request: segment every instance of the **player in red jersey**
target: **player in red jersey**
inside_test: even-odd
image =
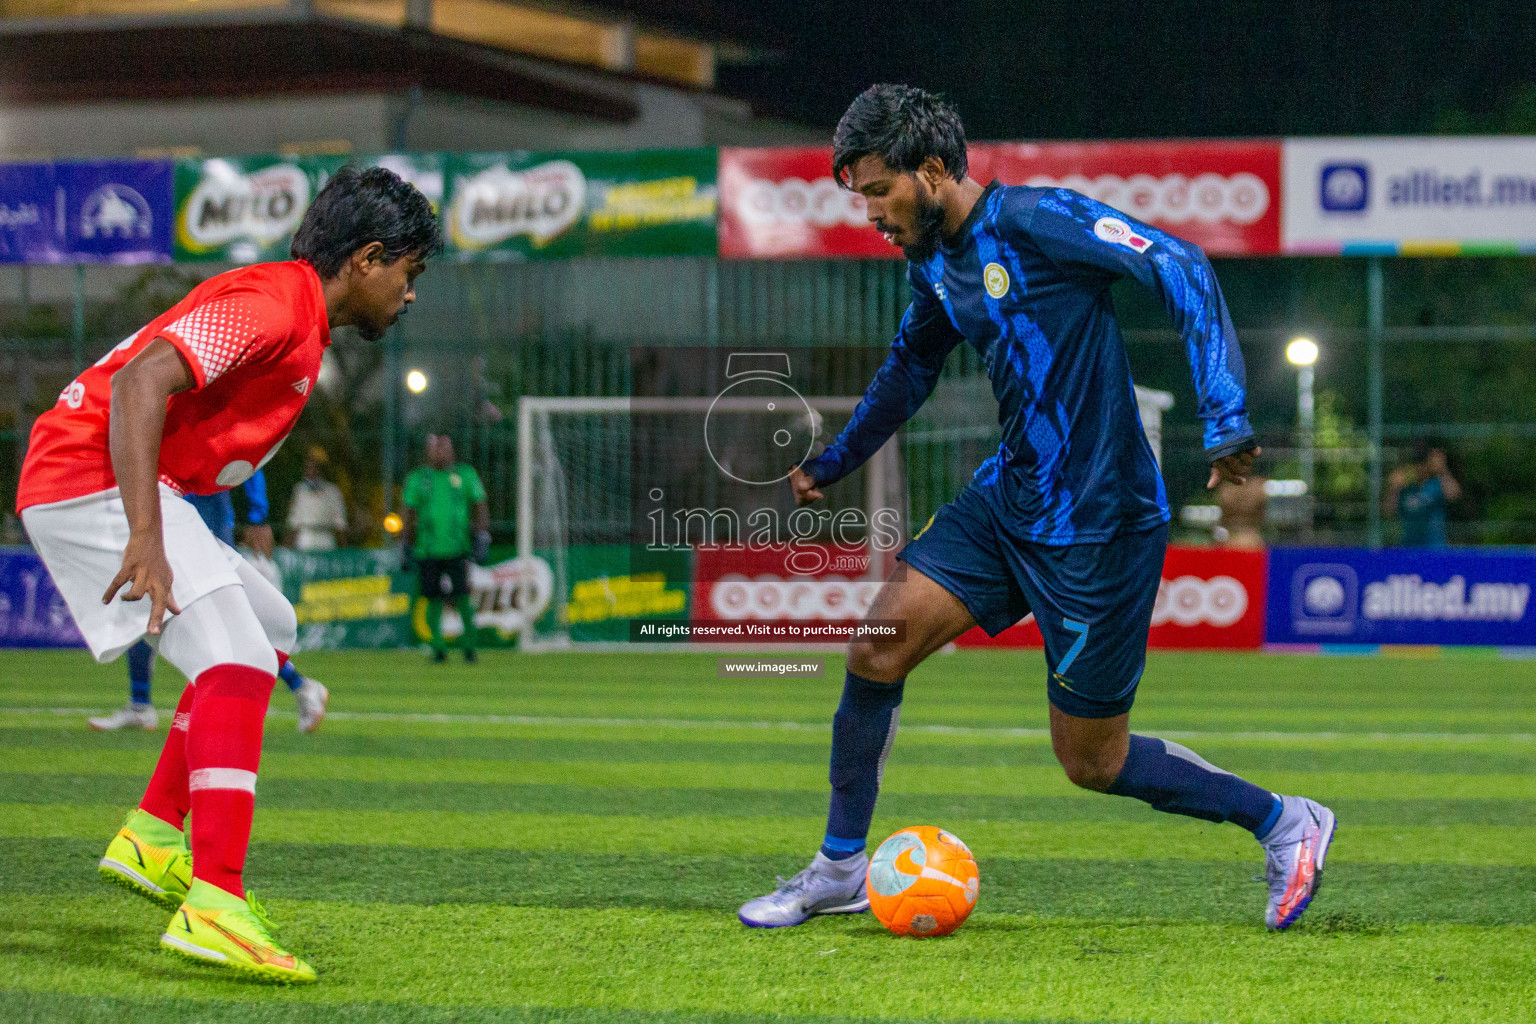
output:
[[[80,375],[34,426],[19,486],[18,511],[95,657],[105,663],[145,636],[189,679],[150,786],[99,864],[102,875],[176,911],[160,943],[175,952],[274,981],[312,981],[314,970],[277,944],[259,904],[245,893],[241,878],[249,838],[264,717],[277,670],[296,640],[296,615],[282,594],[209,530],[181,493],[207,494],[237,486],[271,458],[296,422],[315,383],[332,328],[352,325],[367,340],[379,340],[414,298],[414,280],[441,243],[437,218],[423,194],[388,170],[346,168],[331,177],[306,214],[292,244],[293,261],[240,268],[211,278]],[[191,810],[190,848],[182,829]]]

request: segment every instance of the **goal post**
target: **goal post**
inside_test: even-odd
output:
[[[718,538],[694,534],[712,530],[718,521],[746,516],[745,504],[776,504],[792,512],[785,472],[773,481],[758,480],[723,450],[743,443],[739,435],[711,445],[710,429],[724,436],[762,411],[763,400],[723,394],[715,397],[523,397],[519,400],[516,540],[518,559],[547,562],[553,593],[547,610],[521,633],[520,647],[529,651],[628,643],[628,619],[682,614],[692,601],[697,565],[719,565],[719,556],[701,561],[695,553]],[[859,509],[867,523],[882,509],[899,511],[899,529],[905,537],[907,500],[898,435],[828,497],[828,506]],[[675,489],[688,492],[692,509],[681,540],[672,536],[654,558],[639,535],[649,528],[645,498]],[[823,445],[849,420],[860,396],[794,396],[806,408],[810,437]],[[890,552],[876,550],[872,540],[860,579],[879,580],[889,568]],[[657,473],[658,487],[640,486],[636,473]],[[762,445],[777,453],[770,438]]]

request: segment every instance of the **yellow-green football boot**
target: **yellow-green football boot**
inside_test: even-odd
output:
[[[175,913],[161,938],[162,947],[185,958],[230,969],[262,980],[284,984],[310,983],[316,981],[316,973],[307,963],[280,947],[272,934],[272,923],[252,892],[243,900],[201,879],[194,881],[185,901]]]
[[[184,832],[139,808],[128,813],[122,827],[109,845],[97,868],[102,877],[171,910],[178,907],[185,898],[192,882],[192,860]]]

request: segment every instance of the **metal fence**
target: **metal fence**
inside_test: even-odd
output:
[[[291,442],[268,469],[278,515],[310,444],[325,448],[360,525],[356,539],[378,539],[377,527],[428,431],[449,431],[487,480],[496,530],[511,535],[515,516],[515,404],[520,396],[621,396],[629,390],[629,350],[635,345],[887,346],[908,300],[904,264],[886,261],[730,262],[678,258],[436,266],[422,281],[419,301],[381,348],[340,335],[329,374]],[[1320,398],[1315,538],[1350,543],[1393,541],[1393,524],[1380,519],[1382,481],[1415,437],[1441,438],[1466,479],[1468,497],[1453,511],[1452,540],[1467,543],[1536,543],[1536,325],[1500,325],[1499,292],[1484,279],[1508,279],[1521,261],[1395,261],[1331,259],[1219,262],[1247,361],[1252,418],[1267,452],[1261,468],[1272,477],[1296,475],[1302,443],[1296,432],[1296,376],[1282,352],[1298,332],[1315,338],[1324,352],[1317,369]],[[54,321],[73,330],[29,339],[0,335],[0,376],[10,403],[0,405],[0,499],[10,508],[25,430],[84,361],[98,356],[123,336],[109,300],[85,301],[86,272],[75,301],[60,303]],[[950,359],[940,391],[907,430],[906,452],[914,518],[952,497],[996,443],[995,407],[975,353],[964,346]],[[1203,503],[1206,468],[1183,345],[1156,304],[1134,291],[1116,293],[1136,382],[1174,393],[1177,404],[1164,420],[1164,470],[1175,505]],[[1469,317],[1472,323],[1423,323],[1429,306]],[[421,370],[429,385],[417,395],[402,386],[407,370]],[[14,303],[0,302],[0,324],[22,320]],[[1517,308],[1508,313],[1536,320],[1536,310]],[[1459,311],[1456,297],[1482,294]],[[1281,527],[1276,540],[1299,536]],[[849,379],[852,394],[866,381]]]

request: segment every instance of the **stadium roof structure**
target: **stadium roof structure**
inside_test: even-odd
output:
[[[701,93],[713,89],[717,45],[643,28],[615,13],[490,0],[200,0],[13,0],[0,9],[0,100],[12,103],[242,96],[417,88],[538,107],[616,123],[633,119],[639,112],[625,85],[643,81]]]

